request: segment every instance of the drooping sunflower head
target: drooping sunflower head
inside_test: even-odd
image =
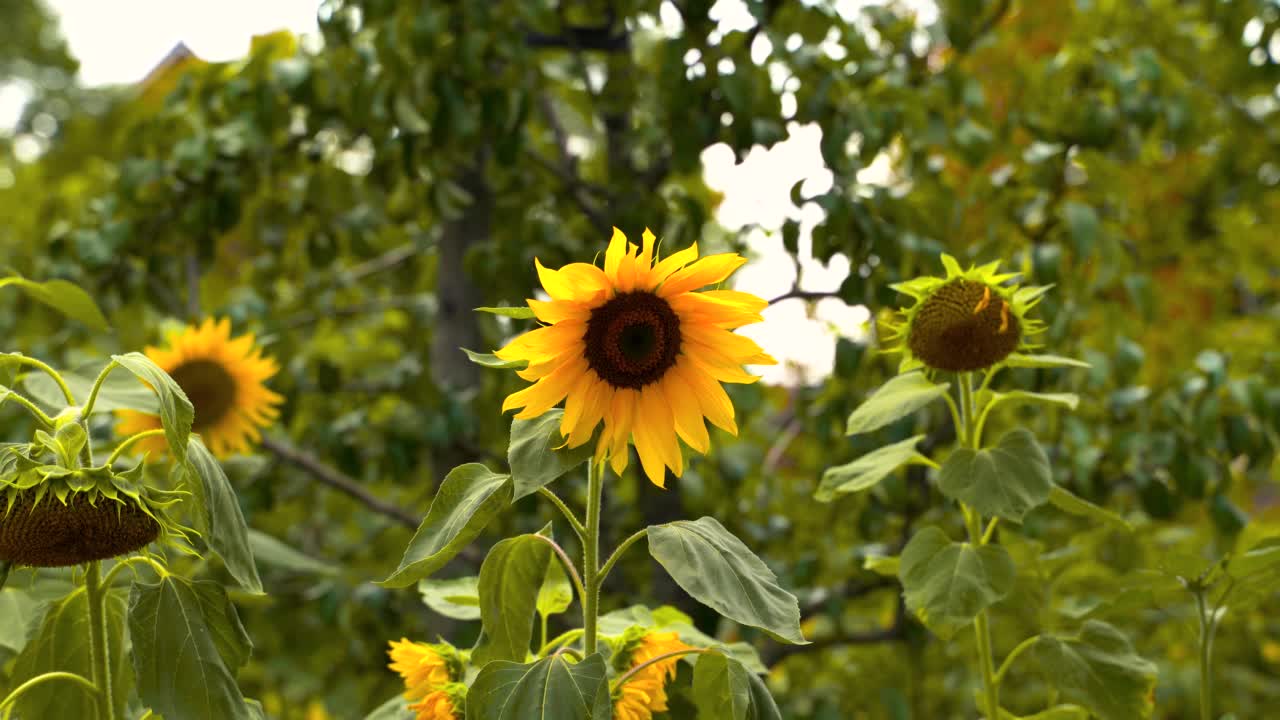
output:
[[[189,326],[168,336],[167,348],[147,347],[146,355],[173,378],[190,400],[194,409],[193,432],[200,434],[208,448],[218,457],[250,451],[252,443],[260,439],[260,432],[278,416],[278,407],[283,398],[265,387],[264,382],[278,372],[275,361],[262,355],[250,333],[232,339],[229,320],[214,321],[211,317],[198,326]],[[120,411],[117,432],[123,436],[162,427],[158,416],[135,411]],[[162,453],[166,447],[165,438],[159,436],[140,440],[139,449]]]
[[[404,698],[414,702],[408,708],[416,713],[416,720],[453,720],[461,715],[461,711],[464,706],[466,687],[460,681],[464,676],[463,658],[455,648],[447,643],[430,644],[409,641],[406,637],[399,641],[391,641],[388,653],[392,660],[388,667],[402,676],[406,687]]]
[[[666,687],[675,676],[679,657],[666,657],[645,666],[647,662],[674,652],[692,649],[680,640],[676,632],[651,632],[642,636],[632,644],[627,663],[628,669],[644,666],[613,692],[615,720],[650,720],[654,713],[665,712],[668,708]]]
[[[1027,317],[1027,312],[1040,301],[1048,286],[1019,286],[1008,282],[1017,277],[1016,273],[997,274],[998,262],[963,270],[952,256],[943,253],[941,259],[946,271],[946,277],[920,277],[891,287],[915,299],[915,304],[901,312],[900,322],[886,324],[903,342],[889,350],[904,354],[900,373],[922,367],[945,372],[970,372],[995,366],[1016,351],[1035,347],[1027,338],[1044,330],[1042,322]]]
[[[776,362],[753,341],[731,331],[760,320],[767,303],[754,295],[728,290],[696,291],[723,282],[746,260],[733,252],[698,258],[697,244],[659,259],[654,235],[646,229],[639,248],[616,227],[601,266],[577,262],[554,271],[535,261],[539,277],[550,301],[526,301],[543,326],[513,340],[495,354],[503,360],[529,362],[518,374],[534,384],[507,397],[502,409],[524,408],[516,418],[534,418],[565,401],[560,429],[570,448],[586,444],[604,423],[596,441],[595,462],[609,461],[615,472],[623,472],[628,462],[628,444],[634,442],[646,475],[657,486],[664,486],[666,467],[679,477],[684,469],[680,440],[702,454],[709,449],[709,437],[703,418],[730,433],[737,434],[733,405],[719,383],[750,383],[759,379],[741,369],[743,364],[772,364]]]
[[[120,474],[105,466],[71,469],[50,463],[41,457],[40,439],[30,445],[6,447],[0,465],[0,560],[20,566],[43,567],[64,567],[121,556],[141,550],[153,542],[163,542],[174,536],[186,537],[186,529],[168,516],[167,508],[180,500],[183,493],[159,490],[142,483],[142,464]]]

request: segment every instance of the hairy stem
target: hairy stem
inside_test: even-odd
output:
[[[99,720],[116,720],[105,615],[105,604],[108,588],[102,584],[100,561],[93,561],[88,564],[85,580],[85,585],[89,610],[90,634],[90,646],[93,671],[93,681],[97,691],[98,698]]]
[[[600,578],[599,551],[600,518],[602,499],[602,478],[604,471],[603,465],[598,470],[592,461],[588,466],[588,497],[583,542],[584,567],[583,578],[585,593],[583,601],[584,627],[584,655],[589,656],[597,652],[597,626]]]
[[[1214,613],[1206,607],[1205,589],[1198,589],[1195,594],[1199,616],[1200,672],[1200,714],[1202,720],[1213,720],[1213,710],[1212,655]]]
[[[14,704],[23,694],[32,689],[47,682],[62,680],[68,681],[78,685],[97,697],[97,687],[89,680],[77,674],[68,672],[48,672],[32,678],[16,688],[2,700],[0,700],[0,708],[5,711],[3,716],[6,720],[10,717]]]
[[[983,684],[985,713],[989,720],[999,720],[999,685],[996,679],[992,646],[989,613],[985,608],[975,617],[975,630],[980,669]],[[976,413],[972,374],[964,373],[959,376],[961,396],[961,426],[957,432],[963,446],[978,450],[979,440],[975,425]],[[964,513],[970,542],[978,546],[985,545],[990,539],[990,535],[983,530],[983,520],[980,513],[961,503],[961,508]]]
[[[602,584],[605,579],[618,561],[629,547],[643,538],[647,537],[647,528],[640,530],[633,534],[621,543],[611,554],[604,564],[599,574],[598,581]]]
[[[585,528],[583,524],[563,500],[552,491],[545,487],[541,487],[537,491],[539,495],[551,502],[561,513],[569,523],[576,536],[582,541],[585,532]]]

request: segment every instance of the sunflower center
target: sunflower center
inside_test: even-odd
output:
[[[181,364],[169,373],[174,380],[182,389],[192,403],[194,411],[193,431],[200,432],[218,424],[234,406],[236,385],[235,380],[220,363],[209,360],[193,360]]]
[[[908,332],[908,345],[913,354],[929,367],[952,372],[965,372],[987,368],[999,362],[1016,350],[1021,338],[1020,322],[1010,305],[991,288],[983,283],[960,279],[940,287],[927,297],[915,313]]]
[[[618,295],[593,311],[588,321],[585,339],[585,356],[591,369],[614,387],[638,389],[661,379],[674,364],[681,345],[679,318],[665,300],[649,292],[637,291]]]

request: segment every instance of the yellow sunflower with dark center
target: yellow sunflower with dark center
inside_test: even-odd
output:
[[[946,271],[946,277],[920,277],[891,287],[915,299],[916,303],[902,312],[901,322],[887,325],[903,342],[889,351],[904,353],[901,372],[922,367],[949,372],[968,372],[989,368],[1003,361],[1016,351],[1034,348],[1027,338],[1044,330],[1043,323],[1027,317],[1027,312],[1038,304],[1049,287],[1012,285],[1008,282],[1017,277],[1017,273],[997,274],[998,262],[963,270],[953,257],[943,254],[941,258]]]
[[[679,657],[662,657],[674,652],[692,649],[680,640],[676,632],[647,633],[639,640],[630,654],[629,668],[642,667],[614,691],[614,720],[650,720],[654,714],[668,711],[667,685],[675,676]]]
[[[230,321],[208,318],[199,326],[191,326],[169,335],[167,348],[146,347],[145,354],[173,378],[190,400],[194,409],[192,431],[199,434],[212,453],[219,457],[248,452],[261,436],[259,432],[277,418],[282,397],[266,388],[264,383],[279,370],[274,360],[263,356],[255,345],[252,333],[232,338]],[[158,416],[136,411],[120,411],[117,433],[124,436],[162,427]],[[165,451],[165,437],[156,436],[139,440],[140,449],[155,452]]]
[[[544,326],[520,336],[495,353],[501,360],[529,362],[518,376],[535,384],[506,397],[502,411],[523,407],[517,418],[536,418],[564,400],[560,430],[571,448],[588,443],[600,423],[604,426],[596,441],[595,462],[609,461],[617,474],[627,468],[629,443],[634,443],[646,476],[661,488],[668,468],[679,478],[684,469],[679,439],[699,453],[706,453],[710,442],[704,419],[734,435],[737,431],[733,405],[720,383],[751,383],[759,379],[743,370],[742,365],[776,363],[752,340],[731,331],[759,321],[767,302],[749,293],[726,290],[696,291],[723,282],[747,260],[732,252],[699,258],[696,244],[659,260],[653,234],[646,229],[639,249],[616,227],[601,267],[577,262],[553,271],[534,261],[549,301],[527,300],[529,306]]]

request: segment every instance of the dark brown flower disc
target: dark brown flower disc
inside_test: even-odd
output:
[[[32,508],[35,489],[21,491],[8,514],[4,514],[7,498],[0,497],[0,559],[22,566],[49,567],[70,566],[119,556],[141,549],[156,539],[161,531],[158,522],[142,510],[133,499],[123,496],[119,502],[99,495],[91,505],[87,492],[71,492],[65,505],[49,492]]]
[[[935,369],[954,372],[966,372],[987,368],[1001,361],[1016,350],[1021,338],[1021,325],[1011,306],[992,289],[980,282],[958,279],[940,287],[923,300],[921,306],[915,312],[908,330],[907,344],[912,354],[927,366]]]
[[[586,358],[591,369],[613,387],[639,389],[662,378],[675,363],[681,347],[680,319],[665,300],[651,292],[638,291],[619,294],[601,306],[591,311],[584,340]]]

